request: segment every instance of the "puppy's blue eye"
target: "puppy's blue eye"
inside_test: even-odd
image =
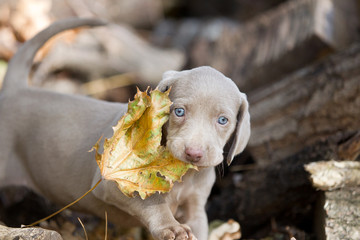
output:
[[[185,115],[185,111],[184,108],[175,108],[174,112],[175,110],[175,115],[179,117],[183,117]]]
[[[222,125],[223,125],[227,124],[228,120],[226,117],[222,116],[218,118],[217,122]]]

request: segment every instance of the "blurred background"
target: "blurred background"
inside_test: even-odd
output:
[[[252,134],[249,144],[244,153],[238,156],[231,167],[219,166],[217,181],[207,207],[210,222],[234,219],[240,222],[243,239],[354,239],[360,239],[360,183],[333,191],[319,191],[313,187],[309,173],[304,170],[304,165],[312,162],[333,160],[340,161],[349,160],[358,162],[360,145],[360,69],[359,0],[115,0],[0,0],[0,86],[9,60],[24,42],[56,20],[72,17],[95,17],[109,20],[109,26],[91,29],[81,28],[64,32],[51,39],[37,54],[30,78],[30,84],[62,93],[86,95],[104,100],[126,102],[134,96],[137,86],[144,91],[148,85],[154,88],[161,79],[164,71],[188,69],[204,65],[212,66],[231,78],[248,97],[250,107]],[[34,221],[50,212],[55,207],[26,189],[15,190],[13,188],[0,190],[0,220],[9,226],[17,226],[21,223]],[[71,239],[82,239],[82,231],[78,224],[69,222],[77,213],[69,212],[47,224]],[[128,234],[113,231],[113,239],[145,239],[144,235],[137,230]],[[97,229],[98,220],[81,215],[89,229]],[[347,204],[331,208],[339,211],[332,212],[325,208],[337,203],[339,198]],[[344,215],[354,217],[343,222]]]

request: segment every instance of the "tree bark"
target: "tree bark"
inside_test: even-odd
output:
[[[330,240],[336,240],[340,239],[345,240],[349,240],[360,239],[360,186],[357,187],[343,188],[332,191],[325,192],[325,202],[323,206],[325,214],[324,213],[325,219],[325,235],[323,239]],[[323,228],[324,226],[318,226]]]

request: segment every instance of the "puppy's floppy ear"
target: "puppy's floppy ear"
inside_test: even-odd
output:
[[[166,71],[163,75],[162,79],[159,83],[157,87],[157,89],[158,89],[163,92],[167,91],[173,83],[176,78],[176,77],[179,73],[178,71],[174,71],[170,70],[171,71]]]
[[[250,137],[251,130],[250,127],[250,116],[248,108],[248,102],[245,94],[241,93],[241,105],[239,109],[238,116],[237,125],[234,134],[233,141],[231,145],[230,150],[227,156],[227,164],[230,165],[235,155],[236,155],[242,152],[245,148],[247,144]]]

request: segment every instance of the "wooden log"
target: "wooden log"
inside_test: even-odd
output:
[[[320,214],[319,224],[316,228],[322,230],[317,233],[319,239],[333,240],[342,239],[360,239],[360,162],[356,161],[323,161],[319,162],[314,162],[306,165],[305,168],[311,175],[311,180],[314,187],[321,190],[325,191],[323,200],[319,210]]]
[[[249,150],[258,163],[264,165],[272,163],[294,154],[303,148],[340,131],[352,131],[360,129],[360,45],[355,45],[349,49],[317,64],[304,69],[272,85],[272,86],[249,95],[252,133],[249,144]]]
[[[322,161],[320,162],[316,162],[305,165],[305,169],[311,174],[311,180],[314,187],[324,191],[337,189],[347,187],[353,187],[360,186],[360,162],[352,161],[340,161],[342,162],[334,161]]]
[[[219,26],[211,27],[204,26],[199,38],[195,42],[190,58],[191,66],[210,65],[218,69],[232,78],[243,91],[249,91],[258,87],[272,83],[285,75],[335,51],[347,47],[357,38],[356,29],[359,23],[356,2],[352,0],[343,1],[329,0],[299,0],[295,1],[289,1],[239,26],[228,24],[222,26],[221,34],[214,34],[214,30],[219,31]]]
[[[244,235],[246,236],[259,226],[270,222],[270,219],[286,218],[288,224],[301,221],[314,210],[314,204],[321,193],[313,188],[309,177],[309,173],[305,171],[304,165],[312,162],[335,159],[342,160],[340,156],[354,156],[356,159],[360,153],[360,144],[357,148],[353,148],[353,153],[344,154],[344,145],[351,145],[359,140],[358,138],[360,131],[349,133],[339,133],[324,140],[318,142],[289,157],[268,166],[260,166],[253,170],[245,172],[242,176],[241,181],[237,181],[221,189],[221,195],[213,196],[208,203],[208,215],[210,220],[215,219],[221,219],[225,220],[231,218],[239,221],[242,227]],[[236,176],[235,172],[232,177]]]

